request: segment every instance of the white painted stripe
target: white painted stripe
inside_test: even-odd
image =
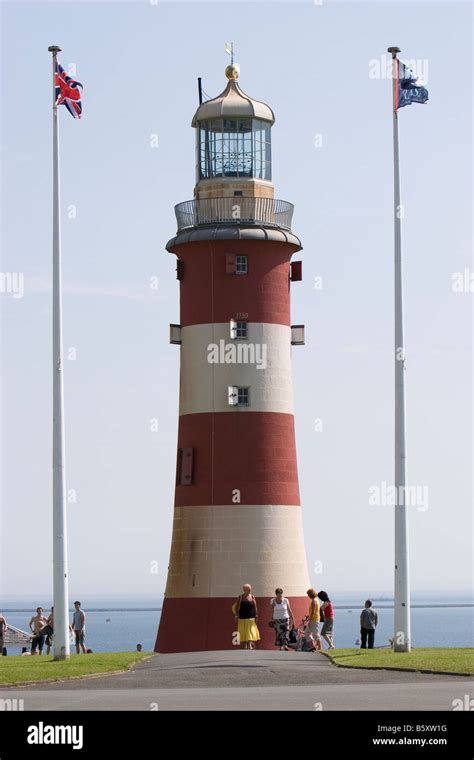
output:
[[[251,583],[254,595],[272,597],[276,587],[282,587],[286,596],[304,596],[309,585],[300,507],[285,505],[247,505],[217,506],[175,507],[172,543],[165,597],[173,598],[196,597],[236,597],[241,591],[242,583]]]
[[[291,365],[291,328],[285,325],[248,322],[248,338],[244,340],[233,340],[230,336],[230,323],[222,323],[186,326],[181,329],[180,415],[210,412],[223,412],[238,413],[243,411],[272,412],[293,414],[292,370]],[[228,386],[250,387],[250,407],[229,406],[228,401]]]

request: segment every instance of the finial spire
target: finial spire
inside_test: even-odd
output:
[[[234,42],[225,42],[225,52],[231,56],[231,63],[226,67],[225,72],[226,77],[230,80],[234,81],[238,79],[240,73],[240,69],[238,64],[234,64]]]

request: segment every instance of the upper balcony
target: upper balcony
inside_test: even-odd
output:
[[[294,208],[292,203],[272,198],[231,196],[186,201],[175,205],[175,211],[178,228],[178,232],[191,228],[220,224],[231,225],[251,225],[275,228],[291,231],[291,225]]]

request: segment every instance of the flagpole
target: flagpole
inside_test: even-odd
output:
[[[398,121],[397,101],[398,93],[398,65],[397,54],[401,50],[397,47],[389,47],[388,51],[392,56],[393,108],[394,201],[394,308],[395,340],[394,351],[395,373],[395,492],[397,497],[395,506],[394,597],[394,634],[393,649],[397,652],[407,652],[411,651],[408,527],[407,507],[405,502],[406,486],[406,442],[405,419],[405,356],[403,318],[403,295],[401,229],[402,214],[400,184]]]
[[[60,196],[59,159],[58,107],[56,103],[55,78],[57,59],[57,54],[62,49],[54,45],[47,48],[52,54],[53,76],[53,287],[52,291],[53,299],[53,586],[54,622],[53,655],[55,660],[64,660],[70,658],[67,554],[67,523],[66,519],[64,446],[63,385],[62,326],[61,261]]]

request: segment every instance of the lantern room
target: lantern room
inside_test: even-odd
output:
[[[260,119],[239,118],[200,120],[197,130],[197,160],[198,180],[228,177],[241,177],[271,180],[271,154],[270,123]]]
[[[232,64],[226,68],[226,75],[229,81],[224,91],[218,96],[200,104],[193,118],[192,125],[196,130],[196,185],[194,194],[197,199],[231,196],[263,197],[272,198],[273,192],[271,162],[271,128],[275,120],[273,110],[264,103],[251,98],[244,93],[237,82],[239,71],[238,67]]]

